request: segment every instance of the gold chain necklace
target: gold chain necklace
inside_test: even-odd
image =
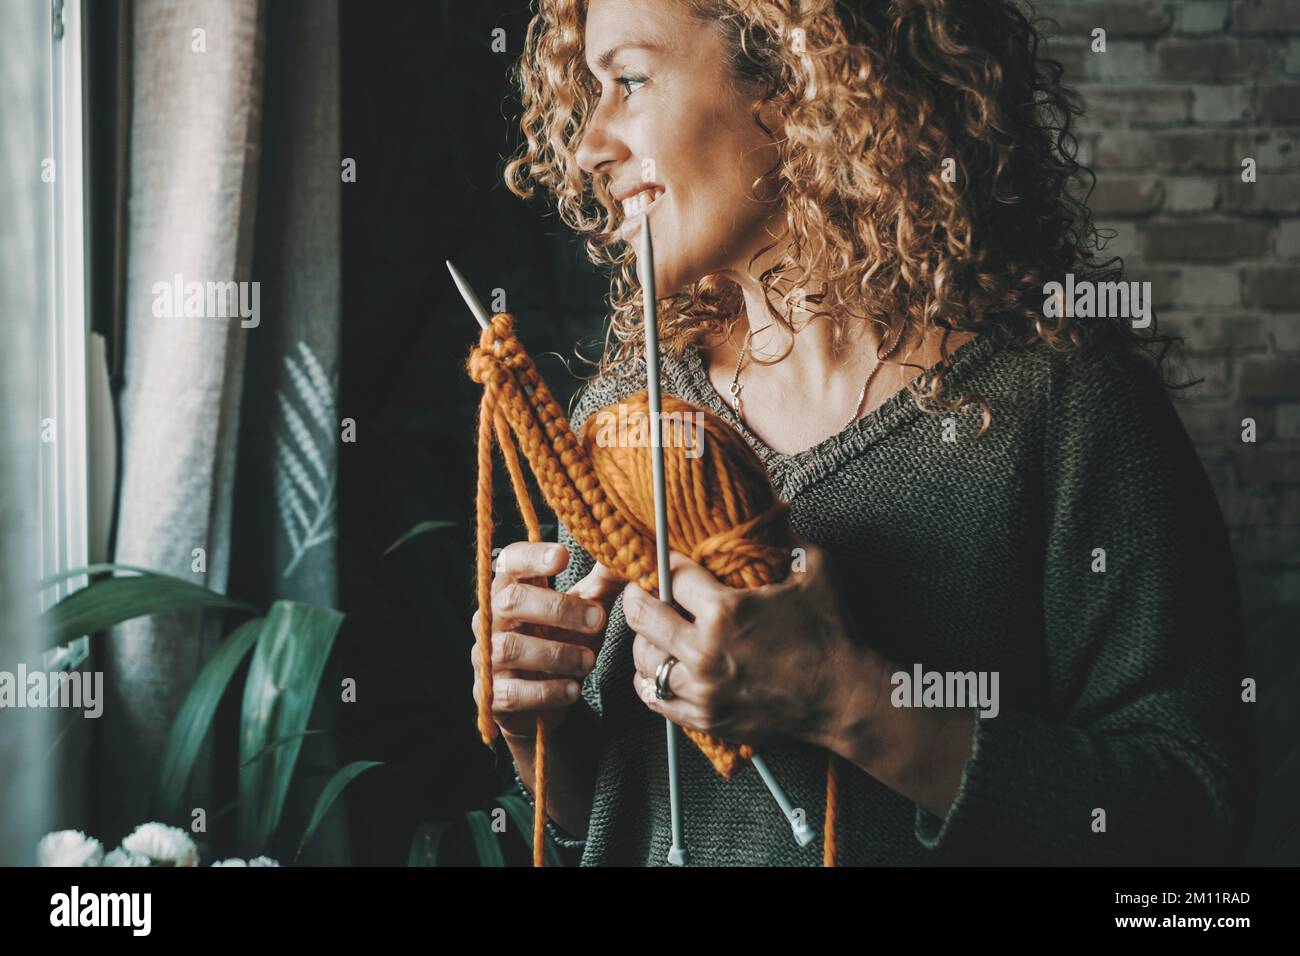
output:
[[[747,334],[738,360],[733,379],[728,391],[732,399],[732,408],[737,418],[743,421],[741,393],[744,387],[739,384],[739,375],[753,335],[755,331],[751,329]],[[870,384],[884,361],[880,358],[872,368],[865,381],[852,414],[841,430],[848,427],[858,418]],[[889,358],[898,348],[903,338],[901,329],[893,346],[885,354],[884,358]],[[771,324],[757,331],[767,330]]]

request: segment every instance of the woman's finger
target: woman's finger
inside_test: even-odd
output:
[[[606,611],[599,602],[587,600],[573,594],[515,581],[501,589],[492,599],[492,608],[498,619],[494,621],[494,630],[511,630],[506,621],[541,624],[584,633],[600,633],[605,625]]]
[[[625,587],[627,582],[597,561],[589,573],[572,587],[567,593],[606,604],[612,603],[612,599]]]
[[[594,664],[595,656],[592,651],[578,645],[507,631],[494,634],[492,644],[492,662],[495,666],[562,676],[585,677]]]
[[[499,712],[516,712],[560,708],[575,703],[581,689],[576,681],[561,679],[535,680],[512,677],[501,677],[493,681],[493,709]]]
[[[544,542],[513,542],[501,550],[496,561],[492,589],[493,595],[519,578],[549,577],[557,574],[567,566],[569,558],[567,550],[559,544]]]
[[[690,640],[692,625],[673,608],[634,584],[629,584],[624,593],[624,617],[630,629],[651,642],[663,652],[693,665],[697,654]]]
[[[672,593],[675,604],[697,618],[701,612],[709,607],[720,593],[726,593],[733,590],[720,582],[705,568],[682,553],[672,550],[670,554],[670,568],[672,575]]]
[[[652,688],[659,668],[669,655],[638,635],[633,642],[633,655],[634,665],[639,678],[649,681]],[[668,676],[667,687],[676,697],[688,700],[693,700],[693,681],[685,664],[679,661],[671,667]]]

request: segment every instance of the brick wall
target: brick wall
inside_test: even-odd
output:
[[[1117,232],[1107,251],[1124,256],[1129,280],[1151,280],[1160,330],[1186,337],[1179,370],[1206,381],[1184,392],[1176,404],[1215,485],[1231,534],[1247,611],[1253,669],[1260,685],[1261,795],[1254,859],[1261,862],[1297,861],[1300,849],[1294,803],[1300,788],[1300,710],[1295,689],[1300,678],[1300,268],[1300,0],[1183,0],[1179,2],[1039,0],[1037,10],[1060,25],[1051,30],[1050,53],[1066,65],[1067,79],[1083,93],[1090,111],[1081,128],[1081,154],[1099,176],[1091,203],[1100,224]],[[1257,443],[1242,442],[1242,419],[1257,421]],[[1242,182],[1242,161],[1256,160],[1257,182]],[[1106,30],[1106,52],[1093,52],[1093,30]]]

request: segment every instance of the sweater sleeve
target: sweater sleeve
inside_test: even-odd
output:
[[[1239,863],[1253,819],[1255,735],[1252,707],[1242,699],[1242,680],[1248,676],[1237,579],[1224,523],[1210,481],[1160,381],[1110,354],[1057,356],[1048,375],[1044,432],[1042,610],[1044,704],[1031,713],[1011,707],[975,721],[972,754],[945,820],[917,807],[914,833],[923,846],[964,862],[1006,861],[1026,864],[1171,865]]]

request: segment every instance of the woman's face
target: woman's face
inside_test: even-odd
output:
[[[587,66],[600,84],[601,95],[576,154],[581,168],[605,179],[616,201],[623,201],[624,223],[619,234],[638,248],[640,203],[648,201],[655,255],[657,294],[664,297],[711,273],[745,274],[750,256],[772,240],[764,225],[774,222],[779,207],[763,200],[773,195],[768,180],[751,193],[751,185],[775,163],[775,148],[752,120],[753,93],[748,98],[727,72],[727,54],[716,27],[687,17],[678,4],[637,0],[591,0],[586,22],[585,51]]]

